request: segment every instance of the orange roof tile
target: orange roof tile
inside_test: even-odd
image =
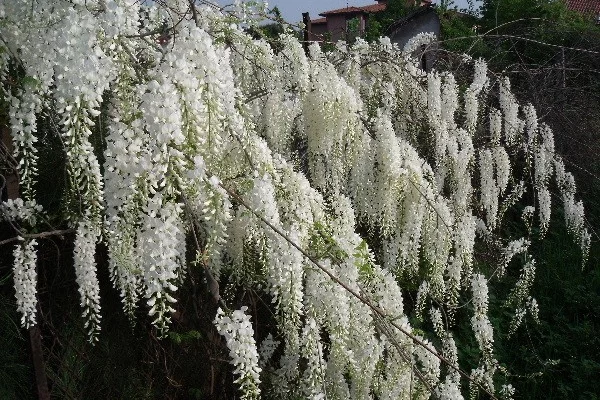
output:
[[[365,13],[370,13],[377,12],[385,10],[386,6],[385,4],[375,4],[371,5],[355,7],[353,6],[327,11],[319,14],[319,15],[324,16],[336,14]]]
[[[312,20],[311,19],[311,24],[322,24],[326,23],[326,18],[320,18]]]
[[[373,4],[375,5],[370,5],[359,7],[360,8],[364,11],[369,12],[379,12],[385,10],[386,6],[386,4]]]
[[[567,7],[572,10],[575,11],[586,14],[595,14],[600,13],[600,0],[566,0]]]

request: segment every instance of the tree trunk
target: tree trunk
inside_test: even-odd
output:
[[[39,400],[50,400],[50,396],[45,369],[45,364],[43,356],[43,352],[41,336],[41,332],[38,325],[29,328],[30,341],[36,382],[36,384]]]
[[[13,146],[9,127],[4,124],[0,124],[0,165],[8,171],[5,175],[0,168],[0,173],[2,176],[0,179],[0,188],[3,188],[0,192],[0,200],[4,201],[10,199],[14,199],[18,198],[19,194],[18,176],[13,168],[17,166],[12,163]]]

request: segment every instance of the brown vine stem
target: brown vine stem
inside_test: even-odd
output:
[[[229,309],[220,295],[219,284],[209,269],[207,263],[203,261],[203,268],[204,270],[208,288],[212,296],[216,303],[220,306],[223,311],[228,311]],[[201,251],[201,248],[196,231],[200,229],[198,223],[196,216],[191,208],[187,199],[183,194],[182,196],[183,202],[192,222],[192,232],[197,251]]]
[[[367,298],[344,283],[327,268],[322,265],[319,261],[304,250],[282,231],[271,223],[251,207],[234,191],[230,189],[221,182],[219,184],[226,192],[266,225],[284,239],[331,279],[354,297],[366,305],[376,314],[387,321],[392,326],[410,338],[415,343],[423,348],[449,367],[457,372],[463,377],[476,385],[486,393],[493,400],[500,400],[479,382],[471,377],[457,366],[444,357],[440,355],[430,348],[420,339],[389,318],[387,314],[382,309],[375,305]]]
[[[198,19],[197,12],[195,4],[195,0],[189,0],[189,6],[192,12],[192,18],[196,26],[198,26]]]
[[[75,229],[66,229],[64,230],[59,230],[43,232],[35,234],[23,234],[19,236],[4,240],[0,241],[0,246],[8,244],[19,241],[23,239],[30,239],[45,238],[55,236],[60,236],[73,233],[75,232]]]

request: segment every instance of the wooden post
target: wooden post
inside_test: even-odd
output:
[[[4,186],[0,192],[0,200],[4,201],[10,199],[15,199],[19,197],[19,191],[18,178],[17,174],[13,172],[3,176],[4,180],[0,179],[0,187]],[[3,122],[0,125],[0,148],[0,158],[5,165],[9,166],[10,171],[11,158],[13,151],[13,146],[9,128]]]
[[[47,379],[45,371],[45,366],[41,336],[40,326],[36,325],[29,329],[30,340],[34,370],[38,395],[38,400],[50,400],[50,393],[48,387]]]
[[[565,89],[566,87],[566,74],[565,67],[566,69],[565,56],[565,51],[564,47],[561,47],[561,59],[562,79],[562,88]]]
[[[310,17],[309,12],[305,12],[302,14],[304,27],[303,43],[303,47],[306,55],[308,56],[309,54],[308,44],[310,40],[311,25],[311,21]]]

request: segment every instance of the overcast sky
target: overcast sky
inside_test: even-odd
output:
[[[350,6],[361,6],[365,5],[376,4],[376,0],[268,0],[269,7],[277,6],[282,13],[285,20],[292,23],[298,22],[302,20],[302,13],[308,11],[312,19],[319,18],[318,14],[325,11]],[[467,8],[467,0],[454,0],[454,4],[459,8]],[[222,5],[232,4],[234,0],[218,0],[217,2]],[[439,0],[433,0],[434,3],[439,3]]]

